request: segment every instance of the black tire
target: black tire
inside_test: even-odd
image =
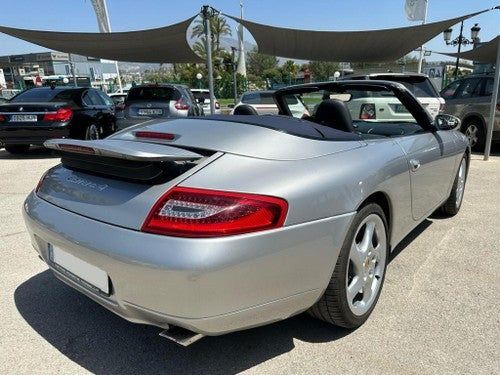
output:
[[[384,212],[377,204],[371,203],[359,209],[352,223],[338,257],[330,282],[321,298],[308,310],[309,314],[326,322],[346,328],[356,328],[362,325],[368,318],[377,303],[384,281],[389,252],[387,224]],[[370,294],[365,291],[365,287],[369,287]],[[350,286],[351,292],[347,292]]]
[[[30,145],[28,144],[23,144],[19,145],[6,145],[4,146],[6,151],[12,154],[17,154],[28,153],[30,148]]]
[[[471,149],[476,152],[480,152],[484,151],[486,139],[484,126],[479,119],[473,118],[474,119],[469,119],[464,122],[461,128],[461,130],[466,136],[469,140],[469,142]]]
[[[90,124],[86,129],[85,136],[85,140],[95,140],[100,139],[100,133],[101,135],[100,129],[97,125],[93,124]]]
[[[452,188],[450,195],[446,201],[441,207],[440,211],[447,215],[452,216],[456,215],[459,211],[462,204],[468,171],[468,159],[466,155],[464,155],[459,166]]]

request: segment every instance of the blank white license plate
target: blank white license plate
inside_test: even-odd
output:
[[[139,115],[160,115],[163,113],[162,109],[139,109],[138,112]]]
[[[72,278],[84,285],[89,286],[93,289],[97,288],[99,290],[109,295],[109,286],[107,273],[101,269],[87,262],[80,259],[56,246],[49,244],[49,255],[52,262],[57,266],[62,267],[65,271],[69,272]]]
[[[12,115],[10,121],[13,122],[36,122],[37,120],[37,115],[20,115],[14,114],[16,115]]]

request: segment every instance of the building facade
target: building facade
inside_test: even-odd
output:
[[[2,88],[11,89],[24,89],[40,85],[55,84],[63,84],[85,86],[99,87],[107,91],[112,91],[117,75],[115,63],[112,61],[54,51],[16,55],[0,56],[0,68],[3,72]]]

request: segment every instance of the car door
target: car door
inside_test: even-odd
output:
[[[454,82],[445,89],[442,94],[446,101],[445,108],[445,112],[463,118],[465,113],[469,113],[470,109],[469,107],[474,100],[473,98],[480,96],[481,86],[481,77],[473,77]]]
[[[418,133],[395,138],[397,143],[399,144],[406,156],[409,168],[411,186],[412,206],[412,214],[414,219],[418,220],[432,212],[446,197],[450,185],[442,182],[445,181],[452,181],[455,172],[456,156],[456,146],[452,132],[442,131],[423,131]]]

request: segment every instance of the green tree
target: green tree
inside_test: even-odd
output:
[[[334,76],[334,72],[342,70],[339,64],[335,62],[315,61],[310,61],[309,66],[312,76],[315,81],[327,81],[330,77]]]
[[[247,69],[248,73],[257,77],[264,77],[264,73],[278,69],[278,60],[275,56],[265,55],[259,53],[255,46],[247,55]]]

